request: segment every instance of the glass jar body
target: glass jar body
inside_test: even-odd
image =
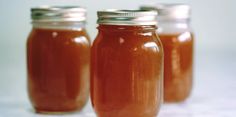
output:
[[[99,32],[93,44],[91,52],[91,98],[93,107],[98,117],[152,117],[156,116],[159,110],[162,100],[162,94],[163,86],[162,82],[163,68],[163,53],[162,46],[157,35],[155,31],[155,26],[129,26],[107,25],[100,25],[98,28]]]
[[[189,25],[189,21],[160,21],[159,24],[158,34],[159,34],[161,41],[163,45],[165,55],[164,66],[164,101],[167,102],[180,102],[185,100],[190,94],[192,89],[193,75],[193,48],[194,50],[193,43],[194,43],[193,34]]]
[[[90,42],[85,30],[83,26],[78,26],[74,24],[44,24],[45,23],[40,24],[36,23],[33,28],[28,38],[27,43],[27,57],[28,79],[27,81],[28,85],[28,92],[30,100],[36,112],[47,113],[67,112],[80,110],[86,104],[89,94],[89,89],[90,49]]]

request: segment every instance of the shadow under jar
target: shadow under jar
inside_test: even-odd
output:
[[[99,32],[93,44],[91,51],[91,95],[92,105],[98,117],[156,117],[158,113],[162,101],[163,79],[162,81],[163,73],[163,49],[157,34],[156,33],[156,17],[157,13],[153,11],[114,10],[98,11],[98,28]]]
[[[31,9],[32,22],[33,28],[28,38],[27,43],[27,54],[28,82],[28,92],[30,100],[36,112],[41,113],[55,114],[69,112],[77,111],[81,110],[86,103],[89,95],[89,79],[90,71],[89,73],[90,61],[90,42],[87,34],[85,30],[86,9],[79,7],[39,7]]]
[[[181,102],[187,99],[190,94],[192,89],[193,71],[193,34],[189,24],[190,18],[190,8],[188,5],[180,4],[158,4],[154,6],[144,6],[140,9],[150,9],[158,11],[158,19],[159,25],[158,33],[160,38],[163,45],[165,58],[164,63],[164,102]]]

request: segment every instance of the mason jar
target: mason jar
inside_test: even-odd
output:
[[[86,9],[79,7],[61,6],[63,7],[53,6],[44,6],[40,7],[36,7],[31,9],[32,26],[33,26],[32,30],[29,35],[27,42],[27,76],[28,92],[31,103],[35,110],[40,113],[56,113],[71,112],[81,110],[86,103],[88,99],[89,94],[90,56],[90,41],[85,29],[86,13]]]
[[[158,24],[159,28],[157,30],[163,45],[165,58],[164,63],[164,102],[181,102],[187,99],[191,93],[193,81],[193,59],[194,39],[193,32],[190,25],[190,6],[183,4],[158,4],[151,6],[142,6],[141,9],[150,9],[158,11]]]
[[[163,48],[156,32],[157,26],[156,18],[157,16],[157,11],[137,10],[113,10],[98,11],[98,34],[92,46],[91,53],[91,95],[92,105],[98,117],[155,117],[158,113],[162,100],[162,92],[163,60]]]

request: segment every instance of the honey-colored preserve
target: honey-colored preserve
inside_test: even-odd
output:
[[[98,26],[99,33],[92,46],[91,63],[91,96],[92,104],[98,117],[155,117],[159,110],[162,100],[162,93],[163,57],[163,53],[162,46],[155,32],[157,26],[129,26],[107,25],[102,25]]]
[[[90,58],[90,41],[87,34],[85,29],[86,11],[84,8],[75,6],[39,6],[31,9],[32,29],[29,35],[27,42],[27,76],[28,94],[32,105],[34,109],[37,113],[55,114],[59,114],[77,111],[81,110],[87,102],[89,96]]]
[[[88,37],[84,29],[79,30],[49,29],[33,28],[33,29],[28,39],[27,46],[27,52],[28,74],[28,89],[30,100],[32,104],[37,112],[68,112],[72,111],[79,110],[84,106],[88,98],[89,92],[89,78],[90,46]]]
[[[193,37],[191,33],[189,32],[183,32],[185,33],[173,34],[159,34],[159,36],[163,45],[164,51],[164,59],[165,57],[164,64],[164,98],[165,102],[178,102],[183,101],[189,96],[192,89],[193,71]]]
[[[186,100],[190,96],[192,88],[193,80],[193,50],[194,46],[193,41],[194,41],[193,36],[192,29],[190,25],[190,19],[191,9],[189,5],[183,4],[175,4],[172,3],[168,4],[161,4],[142,6],[141,9],[156,10],[158,13],[158,29],[157,31],[163,45],[164,51],[164,102],[182,102]]]

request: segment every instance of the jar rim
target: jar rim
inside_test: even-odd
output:
[[[159,4],[151,5],[144,5],[140,7],[140,9],[149,10],[156,10],[158,13],[158,17],[157,15],[158,20],[190,20],[191,12],[191,8],[190,6],[186,4],[176,3],[157,3]]]
[[[31,18],[33,21],[34,22],[65,22],[70,21],[85,22],[86,18],[86,9],[82,7],[78,6],[41,6],[37,7],[31,8]]]
[[[157,25],[156,16],[157,18],[157,12],[152,10],[126,10],[112,9],[108,9],[106,10],[98,11],[97,14],[98,18],[97,22],[98,24],[111,25]]]

